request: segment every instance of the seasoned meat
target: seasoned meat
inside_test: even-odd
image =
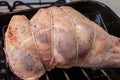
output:
[[[40,9],[29,21],[24,15],[17,15],[13,16],[10,22],[7,30],[5,34],[5,45],[4,50],[6,55],[7,63],[8,61],[10,67],[13,72],[14,73],[22,79],[27,80],[36,80],[40,78],[45,72],[55,68],[70,68],[75,66],[84,67],[120,67],[120,39],[107,33],[99,26],[93,22],[88,19],[83,15],[79,12],[70,7],[64,6],[60,6],[62,7],[54,7],[44,8]]]

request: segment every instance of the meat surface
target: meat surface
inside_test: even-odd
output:
[[[55,68],[57,67],[60,68],[70,68],[75,66],[84,67],[120,67],[120,39],[107,33],[99,26],[82,15],[82,14],[70,7],[64,6],[60,6],[62,7],[54,7],[44,8],[40,9],[29,21],[24,15],[17,15],[13,16],[10,22],[7,30],[5,34],[5,45],[4,50],[6,55],[7,63],[8,61],[10,67],[13,72],[14,73],[22,79],[27,80],[36,80],[40,78],[45,72]]]

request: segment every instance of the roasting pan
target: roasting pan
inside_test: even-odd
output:
[[[120,37],[120,19],[109,7],[102,3],[95,1],[78,1],[80,2],[68,3],[56,3],[53,5],[51,6],[70,6],[77,10],[93,21],[94,21],[99,25],[105,29],[108,33],[114,35],[118,37]],[[49,72],[48,72],[39,79],[42,80],[120,80],[120,69],[118,68],[84,68],[74,67],[70,69],[59,69],[57,68]],[[38,8],[34,9],[29,9],[25,10],[17,11],[1,14],[0,15],[0,80],[21,80],[11,72],[7,63],[6,62],[6,61],[3,49],[4,39],[4,34],[6,30],[10,20],[12,16],[17,14],[22,15],[26,15],[29,19],[37,12]],[[50,6],[45,6],[48,7]]]

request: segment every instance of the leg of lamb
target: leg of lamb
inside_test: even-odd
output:
[[[13,72],[14,73],[22,79],[27,80],[36,80],[40,78],[45,72],[55,68],[55,67],[62,68],[69,68],[74,66],[85,67],[120,67],[120,39],[107,33],[99,26],[82,15],[82,14],[70,7],[64,6],[60,6],[62,7],[52,7],[40,9],[29,21],[24,15],[17,15],[13,16],[8,26],[8,28],[5,34],[5,45],[4,50],[6,55],[7,63],[8,61],[10,67]]]

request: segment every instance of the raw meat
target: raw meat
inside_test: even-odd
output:
[[[106,31],[96,24],[88,19],[80,13],[72,8],[70,7],[64,6],[60,6],[62,7],[54,7],[44,8],[40,9],[29,21],[24,15],[16,15],[12,17],[5,35],[5,45],[4,49],[6,54],[6,58],[12,71],[18,76],[22,79],[27,80],[36,80],[40,77],[47,71],[49,71],[57,67],[60,68],[70,68],[74,66],[85,67],[120,67],[120,39],[107,33]]]

